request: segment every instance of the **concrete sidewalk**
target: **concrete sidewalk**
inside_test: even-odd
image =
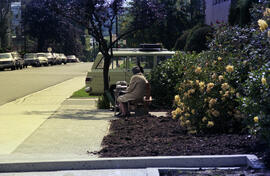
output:
[[[39,160],[41,158],[70,158],[74,158],[75,155],[80,158],[89,157],[86,151],[96,151],[100,149],[103,137],[107,134],[109,126],[109,122],[112,118],[113,113],[109,111],[100,111],[96,109],[95,103],[96,99],[68,99],[74,91],[78,90],[84,86],[84,77],[77,77],[46,89],[27,96],[12,102],[6,104],[0,107],[0,150],[1,160],[20,159],[30,158]]]
[[[104,136],[108,133],[110,124],[109,122],[112,118],[113,113],[109,111],[103,110],[97,110],[95,104],[97,100],[95,99],[66,99],[62,104],[55,114],[54,114],[48,119],[20,145],[13,152],[13,154],[25,154],[41,156],[43,155],[56,157],[59,158],[70,156],[73,156],[73,158],[77,158],[86,157],[90,158],[90,156],[87,152],[99,151],[101,148],[101,143]],[[91,154],[91,158],[96,158],[97,157]]]

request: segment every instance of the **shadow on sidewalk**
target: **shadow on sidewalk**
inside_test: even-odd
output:
[[[27,115],[45,115],[52,114],[50,117],[50,118],[63,119],[85,120],[112,120],[116,118],[113,116],[113,112],[112,112],[108,110],[85,110],[77,109],[73,108],[75,109],[61,109],[55,112],[51,111],[33,111],[25,113]]]

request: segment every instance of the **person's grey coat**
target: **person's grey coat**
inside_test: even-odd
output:
[[[146,85],[148,82],[142,73],[138,73],[134,75],[131,78],[130,84],[128,88],[127,89],[126,94],[119,96],[117,100],[119,102],[126,102],[135,100],[136,101],[141,101],[145,95]]]

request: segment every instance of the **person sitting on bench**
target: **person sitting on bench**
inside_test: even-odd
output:
[[[133,67],[132,72],[133,72],[133,76],[131,78],[130,83],[126,91],[124,93],[126,94],[119,96],[117,99],[118,104],[119,102],[119,107],[120,111],[118,115],[116,116],[121,117],[125,117],[129,116],[128,107],[128,102],[131,101],[143,101],[143,99],[145,95],[146,85],[148,82],[142,73],[140,67],[136,66],[137,67]]]

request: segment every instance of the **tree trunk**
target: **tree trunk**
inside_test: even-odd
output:
[[[109,90],[109,68],[111,60],[111,56],[110,55],[106,55],[105,57],[104,55],[104,66],[103,71],[104,87],[104,94],[106,90]]]

